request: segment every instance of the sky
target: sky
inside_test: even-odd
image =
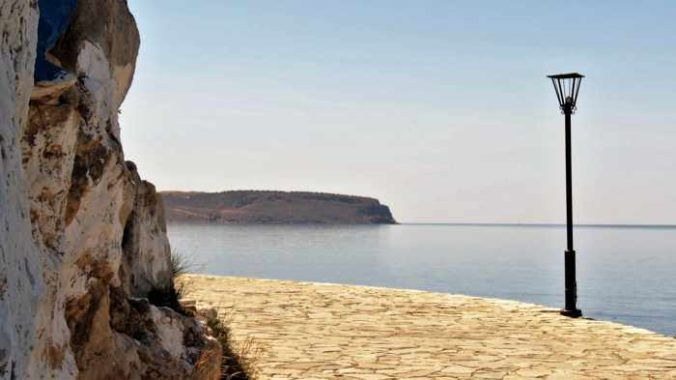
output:
[[[676,22],[676,4],[672,1],[451,1],[343,0],[339,1],[243,0],[128,0],[140,29],[142,41],[134,84],[121,110],[121,129],[126,158],[137,162],[141,175],[162,190],[221,191],[243,189],[316,191],[371,196],[390,206],[398,222],[565,223],[564,124],[548,74],[576,71],[585,75],[573,121],[573,179],[576,223],[676,224]]]

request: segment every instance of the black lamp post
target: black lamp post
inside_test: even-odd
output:
[[[547,76],[551,79],[555,89],[560,108],[565,117],[565,145],[566,167],[566,190],[567,212],[567,249],[565,252],[565,308],[561,310],[561,314],[567,316],[576,318],[581,316],[582,312],[576,307],[577,299],[577,294],[575,252],[573,244],[572,176],[571,163],[571,115],[576,111],[576,103],[579,92],[581,82],[584,76],[577,73],[570,73]]]

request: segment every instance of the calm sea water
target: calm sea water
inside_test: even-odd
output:
[[[169,226],[169,236],[174,250],[190,257],[194,264],[193,271],[207,274],[258,277],[406,288],[518,300],[557,307],[563,304],[563,251],[565,247],[565,228],[557,226],[517,226],[421,225],[410,224],[387,226],[229,226],[173,224]],[[586,316],[599,319],[617,321],[670,335],[676,334],[676,228],[578,227],[575,231],[578,271],[579,305]]]

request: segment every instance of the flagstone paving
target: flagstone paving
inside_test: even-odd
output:
[[[676,379],[676,339],[615,323],[562,317],[557,310],[518,302],[407,290],[241,278],[188,275],[180,279],[187,287],[187,298],[196,300],[198,308],[215,307],[231,331],[235,351],[240,350],[255,370],[255,379],[298,379],[311,380],[328,379],[373,380],[400,379],[461,379],[465,378],[498,379],[540,378],[553,379]]]

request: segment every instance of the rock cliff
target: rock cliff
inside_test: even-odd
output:
[[[167,215],[169,222],[200,222],[246,224],[396,224],[388,206],[382,204],[376,199],[364,197],[335,194],[303,192],[261,191],[228,191],[217,193],[181,192],[162,192],[166,205]]]
[[[220,375],[220,347],[201,322],[161,305],[152,305],[147,299],[149,292],[171,288],[173,282],[162,200],[150,183],[141,180],[133,163],[125,161],[119,137],[118,110],[132,82],[140,36],[125,0],[0,0],[0,333],[0,378],[13,379],[189,379],[217,379]]]

